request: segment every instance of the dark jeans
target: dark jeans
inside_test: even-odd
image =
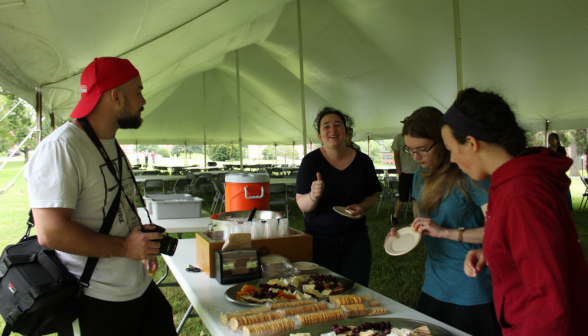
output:
[[[142,296],[133,300],[121,302],[115,302],[105,301],[85,296],[82,306],[79,323],[82,336],[102,336],[107,335],[111,336],[148,335],[177,335],[174,324],[172,308],[165,297],[153,281]],[[68,335],[65,333],[59,333],[59,335]]]
[[[429,316],[474,336],[502,336],[502,331],[497,319],[493,302],[481,305],[465,306],[440,301],[421,291],[421,294],[417,307],[417,311]]]
[[[355,232],[344,236],[322,235],[313,235],[313,261],[321,266],[341,275],[362,285],[368,288],[371,268],[372,254],[370,240],[367,232]]]

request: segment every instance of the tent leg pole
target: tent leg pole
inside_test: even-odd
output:
[[[36,118],[37,116],[36,124],[37,128],[36,133],[36,143],[37,147],[40,144],[42,135],[42,93],[39,87],[36,88],[36,114],[37,112]]]
[[[136,160],[137,164],[140,164],[139,158],[138,143],[136,139],[135,142],[135,146],[136,156]]]
[[[305,97],[304,67],[302,36],[301,11],[301,0],[297,0],[297,12],[299,52],[300,81],[301,93],[301,106],[302,126],[303,150],[305,155],[307,154],[306,145],[306,136],[307,132],[306,127]]]
[[[207,142],[206,135],[206,84],[206,72],[204,72],[203,75],[203,100],[204,120],[203,130],[204,138],[204,167],[208,166],[207,165],[207,161],[206,142]]]
[[[238,120],[239,142],[240,163],[240,167],[243,172],[243,161],[242,140],[241,117],[241,108],[240,85],[240,72],[239,55],[239,51],[237,48],[236,53],[236,72],[237,94],[237,104]]]
[[[457,82],[457,86],[458,92],[463,90],[462,54],[461,39],[460,13],[459,8],[459,0],[453,0],[454,24],[455,42],[456,60]]]

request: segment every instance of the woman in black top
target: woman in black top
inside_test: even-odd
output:
[[[567,156],[567,153],[564,147],[562,146],[561,145],[559,137],[557,133],[551,133],[548,138],[549,146],[550,149],[559,153]]]
[[[335,109],[326,106],[316,117],[314,125],[323,146],[304,157],[299,170],[296,187],[296,202],[305,215],[305,232],[313,236],[313,258],[316,263],[367,287],[371,268],[371,246],[367,231],[365,212],[372,208],[376,201],[376,193],[382,190],[371,159],[365,154],[346,147],[345,138],[347,127],[352,127],[353,121],[350,117]],[[352,211],[351,218],[340,215],[333,210],[333,206],[343,206]]]
[[[567,156],[567,153],[565,147],[561,146],[559,135],[556,133],[551,133],[548,138],[549,148],[550,149],[557,152],[558,153]],[[566,195],[566,196],[570,210],[573,211],[573,207],[571,197],[571,193],[569,189]]]

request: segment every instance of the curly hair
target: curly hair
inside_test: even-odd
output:
[[[503,148],[514,157],[522,156],[527,154],[527,140],[525,132],[518,124],[515,115],[510,106],[499,94],[490,91],[482,92],[472,88],[468,88],[459,92],[454,103],[455,107],[464,114],[483,127],[484,131],[489,135],[498,140],[497,144]],[[463,144],[465,143],[467,136],[458,131],[452,130],[452,134],[458,143]],[[446,125],[443,120],[440,125]]]
[[[312,125],[319,135],[320,133],[320,123],[323,117],[329,114],[335,114],[339,116],[343,122],[346,133],[348,128],[352,128],[354,126],[354,122],[353,118],[339,110],[331,107],[324,107],[317,115]]]

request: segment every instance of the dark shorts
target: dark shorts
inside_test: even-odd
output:
[[[174,324],[172,308],[163,294],[155,284],[152,282],[142,296],[133,300],[121,302],[115,302],[105,301],[89,297],[85,297],[82,305],[81,314],[79,318],[80,329],[83,336],[104,335],[161,335],[165,336],[170,335],[177,335]]]
[[[402,202],[408,202],[409,200],[410,192],[412,188],[414,174],[402,173],[399,177],[399,201]]]
[[[472,335],[479,336],[502,336],[502,330],[498,322],[493,302],[485,304],[469,306],[464,306],[440,301],[421,291],[421,295],[418,302],[416,310],[460,330]]]

